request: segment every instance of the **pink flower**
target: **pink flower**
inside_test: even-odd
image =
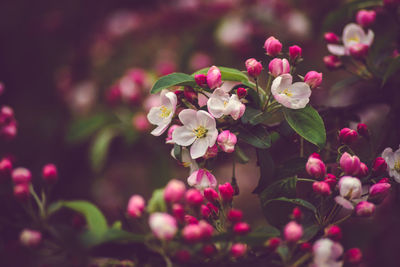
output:
[[[185,197],[186,203],[190,206],[194,207],[198,207],[202,204],[204,199],[202,195],[199,190],[195,189],[190,189],[186,192]]]
[[[232,201],[232,199],[234,195],[234,190],[231,184],[229,183],[224,183],[226,184],[219,185],[219,192],[221,196],[221,197],[224,201],[228,202]]]
[[[377,13],[373,10],[367,11],[369,10],[360,10],[357,12],[356,19],[357,23],[361,26],[365,28],[369,27],[371,25],[375,22],[376,14]]]
[[[334,44],[338,44],[339,42],[339,38],[335,33],[331,32],[328,32],[324,34],[324,38],[327,43]]]
[[[293,62],[297,60],[299,57],[300,59],[302,55],[302,51],[301,47],[300,47],[296,45],[292,46],[290,46],[289,49],[289,54],[290,58],[292,61]]]
[[[229,130],[225,130],[219,134],[217,138],[217,142],[218,144],[224,152],[229,153],[230,153],[234,152],[236,143],[237,143],[237,139],[236,135],[232,133]]]
[[[310,71],[305,75],[304,80],[304,82],[308,84],[311,88],[314,88],[319,87],[322,82],[322,73],[319,73],[315,71]]]
[[[341,156],[340,161],[340,166],[343,171],[348,175],[356,175],[359,173],[360,167],[360,163],[361,165],[360,159],[356,156],[352,156],[348,153],[346,152]]]
[[[219,197],[218,193],[212,188],[210,187],[206,188],[205,187],[203,194],[204,192],[204,196],[209,202],[213,203],[217,201],[218,201]]]
[[[342,61],[337,56],[333,55],[327,55],[329,56],[325,56],[323,59],[325,66],[330,70],[334,70],[340,68],[342,65]]]
[[[360,263],[362,258],[362,253],[360,249],[358,248],[350,248],[345,254],[345,260],[350,263],[355,264]]]
[[[14,187],[14,197],[21,201],[24,201],[28,199],[30,195],[29,186],[30,185],[26,183],[22,183],[20,184],[16,184]]]
[[[315,178],[319,179],[324,177],[326,173],[326,167],[322,160],[321,160],[313,155],[311,155],[308,159],[307,163],[306,164],[306,170],[309,175]]]
[[[238,235],[244,235],[248,233],[249,231],[250,233],[250,228],[249,224],[248,224],[245,222],[239,222],[235,224],[233,228],[233,232]]]
[[[332,267],[337,267],[342,266],[342,262],[338,260],[343,253],[343,247],[338,243],[331,240],[327,238],[322,238],[315,242],[313,246],[313,252],[314,256],[313,261],[313,265],[311,266],[319,267],[323,267],[327,266]]]
[[[200,190],[203,190],[209,187],[215,188],[217,184],[217,181],[214,175],[213,175],[208,171],[204,169],[199,169],[191,174],[188,178],[187,181],[189,185],[194,187]]]
[[[247,96],[247,89],[242,87],[239,87],[237,90],[237,94],[239,98],[239,99],[243,98]]]
[[[357,215],[363,217],[369,217],[373,214],[375,210],[375,206],[373,203],[366,201],[361,201],[356,205],[355,210]]]
[[[218,152],[218,148],[217,144],[214,144],[214,146],[208,148],[204,156],[202,157],[205,159],[209,159],[217,156]]]
[[[339,141],[342,143],[349,145],[353,143],[357,140],[358,136],[358,135],[357,131],[348,128],[344,128],[340,130],[339,135]]]
[[[28,169],[20,167],[15,169],[12,172],[12,179],[15,185],[16,184],[27,184],[31,182],[32,177],[31,173]]]
[[[269,72],[275,77],[279,76],[283,74],[287,74],[290,73],[290,65],[287,59],[284,59],[276,58],[272,60],[271,60],[269,64]]]
[[[195,82],[201,87],[206,87],[207,85],[207,76],[204,74],[197,74],[193,77],[195,78]]]
[[[261,62],[260,62],[253,58],[249,58],[251,59],[247,59],[245,63],[247,71],[249,75],[249,76],[254,77],[258,77],[260,74],[262,70],[262,66]]]
[[[143,212],[145,208],[145,201],[142,196],[138,195],[133,195],[129,200],[127,208],[127,213],[130,217],[134,218],[138,218],[141,217]]]
[[[178,202],[182,199],[186,191],[186,187],[184,183],[181,181],[174,179],[170,180],[165,188],[163,193],[164,197],[164,200],[169,203],[173,203]]]
[[[381,157],[377,157],[374,161],[372,169],[374,173],[378,174],[382,174],[382,173],[386,172],[387,168],[387,165],[385,159]]]
[[[367,125],[362,123],[359,123],[357,126],[357,131],[360,136],[368,137],[369,135],[369,133]]]
[[[345,176],[340,179],[338,184],[340,195],[341,196],[343,197],[351,200],[360,198],[362,193],[362,188],[360,180],[358,178],[347,176]]]
[[[368,55],[369,47],[368,45],[360,43],[356,44],[355,44],[350,47],[349,48],[349,53],[353,58],[358,59],[362,59],[366,57]]]
[[[369,196],[368,200],[372,201],[376,203],[380,203],[381,202],[386,198],[390,191],[391,186],[389,183],[383,182],[379,182],[379,183],[372,185],[369,190]]]
[[[273,57],[277,55],[281,52],[282,48],[282,46],[281,42],[277,39],[275,37],[271,36],[265,42],[264,47],[266,51],[267,55]]]
[[[232,256],[235,258],[239,258],[245,255],[245,254],[247,250],[247,245],[245,244],[240,243],[237,243],[233,244],[230,251]]]
[[[219,69],[215,66],[211,66],[207,73],[207,83],[210,89],[214,89],[221,86],[222,83],[221,78],[221,73]]]
[[[155,136],[160,136],[168,127],[171,122],[173,117],[175,113],[177,102],[177,98],[174,92],[169,92],[166,90],[162,90],[160,97],[161,101],[161,105],[157,107],[152,107],[149,112],[147,116],[148,119],[151,124],[157,125],[158,126],[150,133]]]
[[[175,124],[173,126],[172,124],[168,130],[166,139],[166,143],[169,144],[173,144],[172,138],[172,134],[174,130],[178,127],[180,126]]]
[[[331,225],[327,227],[326,227],[324,231],[326,236],[330,238],[335,241],[340,241],[338,240],[342,239],[342,232],[340,227],[336,225]]]
[[[241,210],[233,209],[232,209],[228,212],[227,217],[230,222],[238,222],[242,220],[243,216],[243,214]]]
[[[155,212],[150,215],[149,220],[149,225],[153,233],[158,239],[165,240],[171,240],[175,235],[178,229],[177,228],[177,223],[174,217],[173,217],[167,213]]]
[[[328,183],[324,181],[317,181],[313,183],[312,187],[314,192],[323,196],[327,196],[331,194],[331,189]]]
[[[295,242],[299,241],[303,234],[303,229],[301,225],[294,221],[291,221],[285,226],[284,231],[284,236],[287,241],[295,243]]]
[[[7,179],[9,179],[12,169],[13,166],[11,160],[8,158],[2,158],[0,162],[0,181]]]
[[[43,180],[47,182],[48,183],[52,183],[56,182],[58,178],[58,174],[57,167],[53,164],[47,164],[43,167],[42,172],[42,174]]]
[[[182,231],[182,235],[186,242],[193,243],[200,241],[202,238],[202,231],[201,227],[197,224],[189,224],[184,227]]]

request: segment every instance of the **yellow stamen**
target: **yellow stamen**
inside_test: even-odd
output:
[[[399,173],[400,173],[400,160],[398,161],[396,161],[394,165],[394,170]]]
[[[204,126],[199,126],[199,127],[193,130],[197,138],[201,138],[205,137],[208,131]]]
[[[288,89],[285,89],[281,92],[284,94],[288,96],[289,97],[290,97],[294,94],[290,93],[289,93]]]
[[[227,101],[224,101],[224,107],[226,107],[228,103]]]
[[[353,42],[351,41],[358,43],[360,42],[360,38],[356,35],[354,36],[353,36],[347,39],[348,42]]]
[[[183,166],[186,167],[190,167],[191,163],[189,162],[183,162]]]
[[[161,113],[159,116],[163,118],[166,118],[170,115],[171,111],[171,110],[164,106],[162,106],[160,107]]]

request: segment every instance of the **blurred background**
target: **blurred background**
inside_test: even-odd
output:
[[[151,127],[145,117],[150,107],[158,102],[158,97],[150,96],[149,91],[156,78],[175,71],[188,73],[213,65],[245,69],[244,62],[250,56],[267,63],[263,47],[265,39],[272,35],[284,43],[284,52],[290,46],[296,44],[302,47],[304,60],[297,72],[304,74],[311,69],[325,74],[323,86],[313,92],[312,101],[317,104],[335,106],[344,105],[351,100],[329,95],[329,87],[348,74],[340,72],[330,74],[324,66],[322,58],[327,53],[322,34],[328,30],[340,34],[343,26],[354,19],[352,14],[340,21],[325,21],[328,14],[346,1],[278,0],[179,0],[160,1],[118,0],[55,1],[2,0],[0,4],[0,81],[5,85],[5,93],[0,96],[0,103],[13,107],[18,124],[18,135],[13,141],[1,144],[4,155],[13,155],[17,166],[24,166],[31,170],[35,179],[40,180],[40,171],[43,165],[50,162],[57,164],[61,178],[52,192],[52,199],[86,199],[98,204],[111,223],[123,214],[127,200],[133,194],[141,194],[146,198],[150,198],[152,190],[164,186],[170,178],[186,179],[189,171],[170,157],[171,145],[166,144],[164,139],[150,135]],[[367,266],[390,266],[398,241],[386,241],[393,245],[382,246],[384,238],[397,236],[387,229],[398,232],[399,213],[382,221],[378,219],[351,223],[343,230],[351,234],[344,248],[366,244],[365,251],[369,260]],[[253,150],[247,150],[252,163],[238,166],[237,176],[241,194],[235,204],[245,211],[246,219],[256,225],[264,222],[257,197],[251,193],[258,183],[259,174]],[[230,181],[230,160],[223,160],[214,173],[220,182]],[[385,107],[378,107],[380,113],[373,112],[378,118],[386,113]],[[378,214],[390,211],[391,201]],[[379,119],[375,119],[375,126],[379,129]]]

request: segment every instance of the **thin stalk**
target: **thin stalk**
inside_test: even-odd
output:
[[[39,213],[41,218],[44,219],[45,217],[45,212],[44,207],[42,202],[39,198],[34,189],[32,185],[30,185],[30,192],[35,200],[36,203],[39,209]]]
[[[263,106],[263,110],[266,110],[268,106],[272,93],[271,94],[271,90],[270,86],[271,88],[272,78],[274,76],[270,75],[269,76],[266,88],[267,95],[268,95],[266,100]]]
[[[302,137],[300,137],[300,157],[303,158],[304,156],[304,138]]]
[[[314,182],[316,182],[316,180],[304,178],[297,178],[297,181]]]
[[[337,225],[345,221],[353,215],[351,214],[350,214],[346,216],[341,219],[340,219],[337,221],[333,223],[331,223]]]
[[[290,266],[294,267],[300,266],[305,262],[311,257],[311,253],[306,253],[308,254],[305,254],[301,257],[295,262]]]

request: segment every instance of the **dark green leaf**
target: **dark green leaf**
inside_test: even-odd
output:
[[[266,111],[262,111],[249,107],[247,107],[241,119],[243,123],[249,123],[253,125],[257,125],[257,124],[261,123],[271,117],[271,113],[269,113]]]
[[[315,213],[316,213],[316,208],[314,205],[307,201],[302,199],[297,198],[291,199],[285,197],[281,197],[279,198],[271,199],[267,201],[264,203],[263,204],[264,207],[271,203],[272,202],[278,201],[291,203],[291,204],[304,207],[310,210]]]
[[[173,152],[176,160],[179,160],[177,161],[182,162],[182,147],[176,144],[174,144],[174,148]]]
[[[97,172],[101,170],[107,158],[108,151],[112,140],[118,133],[117,129],[114,127],[109,127],[105,128],[96,135],[95,139],[94,139],[90,149],[90,158],[92,169]]]
[[[240,128],[238,137],[247,143],[257,148],[265,149],[270,147],[271,145],[271,139],[267,131],[263,126],[259,125],[250,129],[246,128]]]
[[[159,189],[154,190],[151,198],[148,203],[147,208],[148,213],[159,212],[165,212],[166,210],[166,203],[165,203],[163,194],[164,190],[163,188]]]
[[[244,164],[248,162],[249,160],[248,156],[245,153],[240,147],[241,146],[236,145],[235,148],[235,152],[236,158],[237,158],[239,163]]]
[[[383,87],[391,76],[397,72],[400,68],[400,56],[398,56],[392,60],[385,73],[383,77],[382,84],[381,86]]]
[[[309,105],[302,109],[293,109],[283,108],[284,115],[286,120],[293,130],[294,130],[302,137],[306,140],[322,148],[325,146],[326,138],[326,133],[324,123],[318,112]]]
[[[272,226],[268,225],[257,229],[253,231],[245,236],[239,238],[240,243],[241,242],[245,242],[246,244],[255,245],[261,245],[265,243],[266,241],[272,237],[275,237],[280,235],[280,231],[276,228]]]
[[[218,67],[221,73],[221,80],[226,81],[234,81],[243,82],[248,82],[248,78],[246,74],[245,74],[241,71],[233,68],[223,67]],[[193,75],[198,74],[207,74],[209,67],[202,69],[194,73]]]
[[[286,196],[284,197],[294,198],[296,194],[296,189],[297,177],[295,176],[296,177],[291,177],[279,180],[273,183],[260,193],[260,198],[262,205],[272,199],[274,199],[279,197]]]
[[[187,74],[181,73],[173,73],[168,75],[167,75],[160,78],[153,86],[151,90],[151,94],[155,94],[165,89],[174,86],[181,86],[185,85],[192,86],[196,86],[196,83],[193,76]]]
[[[311,239],[319,232],[320,228],[320,226],[318,225],[312,225],[310,226],[305,228],[303,234],[302,238],[300,239],[304,242],[308,242]]]
[[[304,171],[307,160],[306,158],[295,158],[286,161],[279,166],[276,171],[276,177],[280,179],[285,177],[289,177],[297,175],[300,172]]]
[[[258,194],[264,190],[267,186],[273,182],[275,174],[275,164],[273,160],[269,150],[263,149],[256,149],[257,155],[257,162],[260,168],[260,178],[257,186],[253,191],[252,193],[257,194]]]

